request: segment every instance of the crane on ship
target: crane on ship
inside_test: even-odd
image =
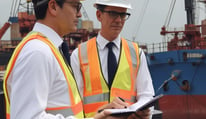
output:
[[[197,25],[196,20],[197,22],[198,15],[195,8],[196,8],[197,2],[199,2],[206,3],[205,0],[195,1],[197,0],[185,0],[185,7],[187,19],[187,24],[185,24],[185,26],[184,30],[176,30],[178,29],[170,30],[168,27],[172,12],[172,10],[170,11],[170,15],[168,16],[168,20],[166,24],[162,27],[161,35],[165,36],[169,34],[174,35],[174,37],[169,41],[167,45],[167,49],[168,51],[182,49],[205,49],[206,47],[205,43],[206,45],[205,37],[203,36],[205,33],[204,27],[206,22],[205,22],[206,20],[203,20],[201,25]],[[177,0],[172,0],[175,1]],[[175,3],[174,1],[173,3]],[[173,5],[174,7],[174,4]]]
[[[8,20],[3,26],[0,30],[0,40],[7,30],[11,27],[11,41],[12,39],[17,40],[14,38],[20,38],[26,35],[32,28],[35,21],[35,18],[33,10],[33,6],[31,0],[13,0],[11,8],[10,15]],[[21,32],[18,32],[19,31]]]

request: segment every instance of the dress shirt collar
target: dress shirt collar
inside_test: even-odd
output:
[[[63,40],[53,29],[45,25],[38,22],[36,22],[34,26],[33,31],[39,32],[46,36],[46,38],[47,36],[49,40],[58,48],[62,44]]]
[[[97,43],[100,49],[104,49],[106,47],[107,43],[111,42],[109,41],[103,37],[100,33],[99,31],[97,38]],[[117,38],[112,41],[115,45],[117,49],[118,48],[119,50],[120,46],[120,41],[121,43],[120,34]]]

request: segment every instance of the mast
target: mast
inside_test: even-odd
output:
[[[185,8],[187,16],[187,24],[195,24],[195,18],[194,5],[194,0],[185,0]]]

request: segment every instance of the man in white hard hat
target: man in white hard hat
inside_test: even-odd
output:
[[[83,97],[84,111],[86,117],[92,117],[99,108],[104,105],[109,103],[118,97],[122,99],[121,105],[125,105],[123,103],[127,103],[126,107],[132,104],[136,103],[140,103],[145,100],[150,99],[154,96],[154,91],[152,82],[150,74],[148,69],[146,60],[144,52],[140,49],[136,43],[126,40],[120,36],[120,32],[121,32],[125,22],[131,14],[127,12],[128,9],[132,9],[131,4],[128,0],[96,0],[94,5],[97,9],[96,14],[97,18],[101,23],[101,29],[97,36],[97,37],[91,39],[86,42],[80,44],[76,50],[72,53],[71,58],[71,64],[80,92],[81,96]],[[136,113],[129,116],[128,118],[137,118],[146,119],[150,118],[150,109],[145,109],[145,110],[136,112]]]

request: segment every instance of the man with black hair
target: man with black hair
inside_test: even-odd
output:
[[[4,79],[4,88],[6,104],[6,113],[7,119],[55,119],[84,118],[82,103],[75,81],[67,61],[65,59],[62,52],[62,44],[63,42],[62,37],[68,33],[76,31],[77,27],[78,19],[81,15],[80,10],[82,5],[79,0],[32,0],[34,7],[36,17],[37,21],[34,26],[33,30],[27,35],[17,47],[14,52],[11,58],[6,71]],[[96,114],[95,118],[100,119],[105,117],[109,114],[105,111]]]

